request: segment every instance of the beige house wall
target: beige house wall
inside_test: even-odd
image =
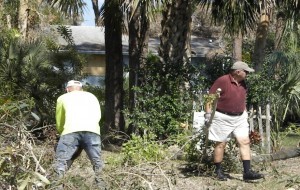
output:
[[[97,76],[104,76],[105,74],[105,55],[87,55],[87,62],[85,66],[84,64],[83,70],[82,70],[84,74],[92,75]]]

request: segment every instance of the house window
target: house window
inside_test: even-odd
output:
[[[83,84],[86,85],[94,86],[103,87],[105,86],[105,77],[103,76],[99,76],[92,75],[88,76],[86,78],[82,79]]]

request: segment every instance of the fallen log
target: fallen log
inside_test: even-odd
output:
[[[268,161],[283,160],[291,158],[300,156],[300,147],[295,147],[297,148],[287,149],[283,149],[279,151],[269,154],[263,154],[255,156],[253,156],[252,161],[255,162]]]

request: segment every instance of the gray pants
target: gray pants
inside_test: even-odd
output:
[[[58,175],[59,178],[61,178],[69,168],[74,160],[79,156],[82,150],[85,150],[90,160],[97,179],[104,165],[101,159],[101,140],[99,135],[91,132],[86,132],[77,132],[68,134],[61,136],[56,148],[55,165],[55,171]]]

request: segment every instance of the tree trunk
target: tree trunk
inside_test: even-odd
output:
[[[6,15],[7,24],[7,28],[10,29],[12,28],[11,20],[11,16],[10,15]]]
[[[283,160],[300,156],[300,148],[298,147],[296,148],[284,150],[281,150],[277,152],[275,152],[269,155],[258,155],[252,158],[253,162],[271,161],[279,160]]]
[[[130,113],[134,112],[136,99],[136,94],[133,88],[140,85],[140,81],[139,77],[143,77],[138,75],[140,66],[145,64],[146,58],[148,52],[149,30],[150,23],[146,15],[147,14],[146,9],[146,3],[142,2],[136,9],[129,23],[129,107]],[[135,132],[136,126],[131,123],[128,129],[128,134]]]
[[[28,0],[20,0],[18,19],[18,27],[20,31],[21,35],[21,39],[24,40],[26,40],[27,36],[27,32],[28,20],[29,13]]]
[[[243,40],[243,36],[241,32],[239,32],[239,34],[234,38],[233,47],[233,55],[232,55],[234,62],[238,61],[242,61],[242,48]]]
[[[192,9],[192,2],[189,0],[171,0],[168,4],[167,2],[165,8],[163,11],[163,18],[161,23],[162,31],[160,46],[159,51],[159,55],[165,63],[181,65],[182,64],[189,59],[190,51],[189,45],[190,41],[189,35],[191,28],[191,20],[192,22],[191,16],[193,12]]]
[[[275,40],[275,45],[274,49],[276,50],[280,50],[281,46],[282,39],[285,29],[286,25],[285,16],[283,12],[279,12],[276,17],[277,17],[276,23]]]
[[[105,36],[106,58],[106,64],[105,87],[105,106],[104,115],[105,119],[104,128],[104,133],[107,134],[110,129],[124,131],[125,129],[125,125],[124,116],[122,112],[123,110],[124,99],[123,80],[123,67],[122,44],[122,30],[121,26],[122,20],[122,12],[120,8],[119,0],[105,0],[105,13],[104,17],[105,29]]]
[[[75,26],[80,26],[82,22],[83,19],[81,15],[75,14],[71,15],[73,16],[72,19],[72,25]]]
[[[100,19],[99,21],[100,17],[100,12],[98,2],[98,0],[92,0],[92,4],[94,12],[95,18],[95,26],[100,26]]]
[[[267,14],[263,14],[262,16],[261,14],[260,22],[258,25],[256,36],[254,51],[253,55],[253,59],[255,70],[258,72],[262,70],[263,60],[264,62],[264,57],[265,53],[264,52],[266,44],[267,35],[268,33],[268,29],[270,24],[270,20],[268,15]]]

